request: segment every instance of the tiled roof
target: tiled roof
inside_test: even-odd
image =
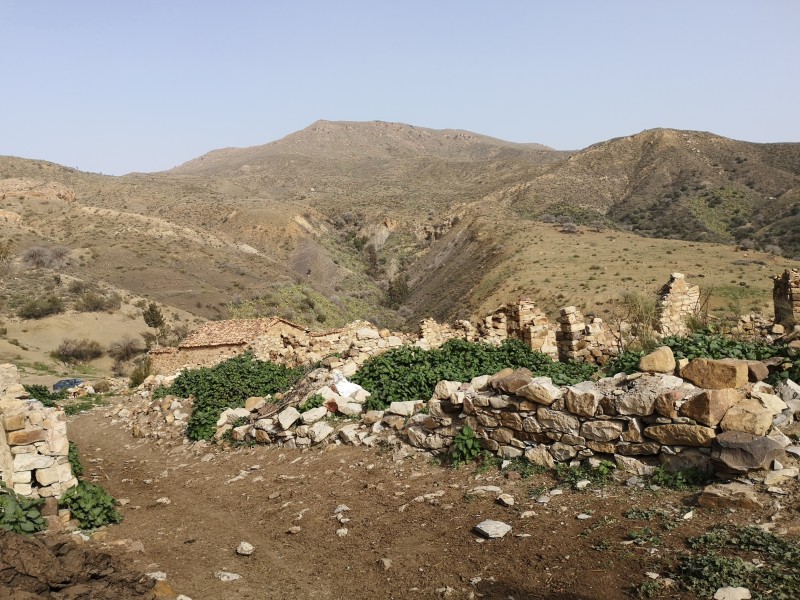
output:
[[[238,320],[211,321],[206,323],[192,333],[180,343],[179,347],[183,348],[245,344],[251,342],[263,334],[276,321],[273,319],[242,319]]]

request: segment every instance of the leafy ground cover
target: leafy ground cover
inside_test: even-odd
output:
[[[301,368],[289,368],[272,362],[256,360],[251,354],[245,353],[212,367],[191,370],[182,372],[170,387],[158,389],[154,397],[162,397],[169,394],[184,398],[194,397],[194,407],[187,426],[187,436],[192,440],[211,439],[216,429],[216,423],[222,411],[228,408],[243,407],[247,398],[254,396],[268,396],[286,391],[304,374]]]
[[[588,379],[596,370],[594,366],[583,363],[565,363],[554,361],[547,355],[533,351],[519,340],[506,340],[498,346],[455,339],[447,341],[440,349],[428,350],[406,346],[395,349],[367,360],[351,380],[373,393],[368,402],[368,408],[381,409],[394,401],[429,399],[437,383],[443,380],[468,381],[477,376],[496,373],[504,368],[527,368],[536,376],[549,376],[556,385],[568,385]]]

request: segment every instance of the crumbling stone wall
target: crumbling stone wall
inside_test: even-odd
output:
[[[794,269],[790,270],[786,269],[782,275],[774,277],[773,293],[773,297],[775,317],[775,323],[783,326],[800,324],[800,271]]]
[[[473,429],[485,448],[505,459],[523,456],[534,463],[550,467],[556,463],[599,456],[614,459],[620,468],[637,471],[661,463],[674,470],[692,468],[709,469],[713,459],[715,469],[744,470],[769,467],[771,460],[780,457],[789,441],[772,424],[792,422],[800,404],[795,400],[784,401],[765,383],[748,384],[747,361],[711,361],[700,359],[682,371],[684,378],[665,373],[624,375],[562,387],[555,386],[548,377],[533,377],[528,371],[507,369],[495,375],[475,378],[470,383],[440,381],[428,406],[428,415],[415,415],[406,430],[412,445],[429,449],[447,448],[464,425]],[[751,445],[767,450],[752,464],[741,463],[742,448]],[[797,392],[787,387],[786,398],[794,398]]]
[[[20,495],[32,497],[58,497],[77,483],[68,460],[69,447],[65,412],[57,408],[44,407],[39,401],[27,399],[27,394],[21,385],[16,367],[10,364],[2,364],[0,368],[0,476],[5,484]]]
[[[687,284],[684,273],[673,273],[668,283],[664,285],[660,291],[658,300],[659,318],[657,326],[657,331],[665,336],[689,334],[687,323],[690,317],[698,314],[700,301],[700,291],[699,286],[691,286]]]
[[[596,316],[588,320],[575,306],[561,308],[559,319],[559,330],[556,334],[559,359],[564,361],[568,360],[604,364],[612,357],[618,354],[618,337],[613,334],[609,326]]]
[[[195,347],[187,349],[168,347],[162,347],[151,350],[149,354],[151,362],[151,369],[154,373],[169,374],[188,368],[192,369],[213,366],[239,355],[246,351],[248,346],[244,344],[236,345],[213,346],[207,347]]]

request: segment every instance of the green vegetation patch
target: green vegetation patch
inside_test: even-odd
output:
[[[89,482],[80,481],[78,485],[69,489],[61,498],[60,503],[71,511],[72,517],[76,519],[82,529],[93,529],[113,523],[119,523],[122,518],[115,508],[116,500],[100,486]]]
[[[40,510],[45,501],[44,499],[36,499],[19,496],[0,481],[0,529],[22,534],[31,534],[46,529],[46,524],[41,515]]]
[[[685,555],[680,559],[673,577],[681,582],[688,590],[705,597],[711,597],[717,589],[724,587],[745,587],[749,589],[754,600],[767,599],[789,600],[797,598],[800,587],[800,544],[797,540],[783,538],[754,527],[717,526],[699,537],[688,540],[688,545],[695,553]]]
[[[198,369],[183,372],[168,389],[160,392],[184,398],[194,397],[194,407],[187,426],[187,436],[192,440],[210,439],[216,431],[216,423],[222,411],[226,409],[243,407],[246,399],[252,396],[267,396],[288,390],[303,375],[303,370],[299,368],[292,369],[267,361],[256,360],[249,352],[212,367]]]
[[[505,368],[527,368],[536,376],[549,376],[556,385],[568,385],[589,379],[596,369],[584,363],[563,363],[554,361],[547,355],[533,351],[519,340],[506,340],[498,346],[453,339],[446,342],[440,349],[430,350],[407,346],[394,349],[366,361],[351,380],[373,393],[366,404],[368,409],[383,409],[394,401],[429,400],[438,381],[446,380],[467,382],[477,376],[496,373]]]

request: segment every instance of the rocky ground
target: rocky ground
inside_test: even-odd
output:
[[[693,598],[697,595],[667,585],[679,556],[690,551],[685,541],[720,523],[760,526],[795,537],[800,523],[796,479],[783,484],[781,493],[769,493],[756,476],[748,482],[763,508],[702,508],[697,505],[698,490],[680,491],[593,481],[578,491],[574,481],[560,482],[550,474],[466,466],[456,469],[439,465],[429,454],[399,445],[372,448],[332,445],[303,450],[260,446],[224,449],[204,444],[133,438],[123,420],[108,417],[107,409],[99,408],[74,418],[68,434],[78,445],[89,478],[100,483],[120,501],[124,522],[101,533],[90,545],[99,552],[124,552],[125,565],[135,573],[162,573],[173,590],[196,600],[286,598],[485,598],[612,599],[629,597],[642,582],[656,581],[665,598]],[[511,526],[501,539],[485,539],[474,528],[489,519]],[[250,556],[236,554],[241,541],[254,547]],[[163,585],[160,598],[175,598]]]

